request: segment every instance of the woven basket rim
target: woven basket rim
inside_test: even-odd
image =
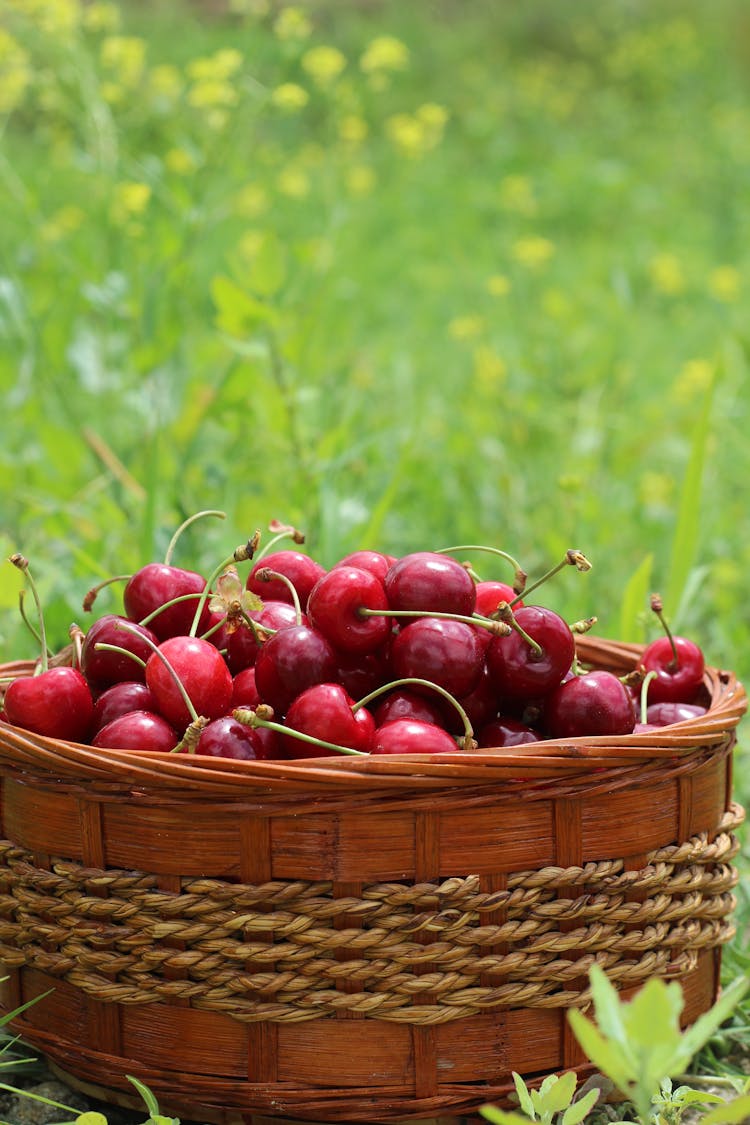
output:
[[[256,792],[259,785],[277,792],[314,788],[369,787],[383,788],[453,784],[475,784],[522,774],[530,778],[565,778],[598,769],[630,769],[645,764],[671,763],[732,744],[735,730],[747,708],[747,694],[733,672],[707,666],[703,685],[710,701],[706,714],[654,731],[627,735],[547,740],[516,747],[482,749],[465,754],[407,754],[360,757],[346,755],[279,761],[238,761],[190,755],[167,755],[151,751],[102,749],[34,734],[5,722],[0,724],[0,768],[64,779],[89,780],[138,788],[198,789],[206,795],[236,793],[247,786]],[[604,667],[621,674],[634,668],[645,646],[586,636],[577,638],[577,653],[584,666]],[[36,662],[22,659],[0,665],[5,676],[29,674]]]

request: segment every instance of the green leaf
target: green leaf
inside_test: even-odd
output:
[[[589,976],[597,1026],[605,1037],[620,1045],[623,1050],[628,1046],[624,1022],[624,1010],[625,1006],[618,993],[600,966],[595,964],[591,968]]]
[[[560,1076],[554,1075],[549,1077],[553,1080],[545,1087],[544,1082],[539,1091],[539,1099],[537,1104],[548,1120],[555,1114],[569,1107],[574,1096],[577,1080],[576,1072],[570,1071]]]
[[[86,1111],[75,1119],[75,1125],[108,1125],[106,1116],[96,1111]]]
[[[231,279],[223,275],[216,275],[211,282],[211,295],[217,311],[215,323],[218,328],[229,335],[241,338],[252,334],[274,318],[274,310],[247,292]]]
[[[494,1106],[486,1105],[479,1108],[481,1116],[494,1125],[528,1125],[528,1118],[511,1111],[506,1111]]]
[[[644,609],[648,603],[648,596],[651,589],[651,580],[653,565],[653,554],[647,554],[630,577],[624,589],[620,610],[620,622],[618,636],[621,640],[636,643],[645,640],[643,618]]]
[[[158,1117],[160,1113],[158,1103],[154,1094],[145,1084],[135,1077],[130,1075],[126,1075],[127,1079],[135,1086],[142,1098],[151,1117],[153,1118]]]
[[[708,1112],[701,1120],[701,1125],[741,1125],[750,1118],[750,1095],[744,1095]]]
[[[522,1077],[517,1073],[513,1071],[513,1079],[516,1091],[521,1107],[528,1117],[533,1120],[535,1116],[534,1106],[527,1086]]]
[[[662,1078],[681,1069],[676,1063],[682,1039],[679,1022],[684,1003],[682,990],[677,982],[666,983],[658,978],[652,978],[639,990],[631,1001],[623,1006],[625,1032],[632,1052],[639,1060],[638,1082],[642,1089],[658,1089]]]
[[[629,1087],[635,1076],[627,1064],[620,1046],[611,1040],[604,1037],[594,1024],[577,1009],[571,1009],[568,1013],[568,1018],[575,1037],[590,1061],[596,1066],[598,1070],[609,1078],[622,1093],[629,1094]]]
[[[578,1125],[589,1113],[598,1099],[599,1095],[599,1090],[595,1089],[591,1089],[577,1101],[568,1107],[565,1111],[562,1118],[562,1125]]]
[[[252,262],[250,281],[253,292],[264,297],[270,297],[276,294],[283,285],[285,280],[287,271],[285,249],[282,243],[276,234],[268,231],[264,236]]]
[[[750,977],[742,976],[723,989],[714,1005],[707,1011],[701,1014],[695,1022],[683,1033],[680,1046],[679,1069],[684,1070],[692,1059],[731,1014],[750,987]]]

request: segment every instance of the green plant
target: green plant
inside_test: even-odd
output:
[[[577,1075],[571,1071],[559,1076],[553,1074],[545,1078],[538,1090],[529,1088],[520,1075],[514,1072],[513,1077],[520,1106],[526,1116],[491,1106],[483,1106],[480,1111],[483,1117],[494,1125],[522,1125],[529,1119],[542,1125],[551,1125],[555,1121],[560,1125],[579,1125],[591,1110],[599,1095],[599,1089],[591,1089],[576,1098]]]

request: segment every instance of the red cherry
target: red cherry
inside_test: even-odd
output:
[[[666,726],[690,720],[706,714],[707,708],[701,705],[685,703],[664,701],[650,704],[647,708],[647,721],[649,725],[656,727]]]
[[[317,631],[308,626],[296,625],[281,630],[265,642],[256,660],[256,684],[262,700],[272,707],[277,716],[282,716],[295,697],[315,683],[334,682],[337,666],[335,653],[328,641]]]
[[[40,735],[82,743],[87,739],[91,726],[94,705],[89,685],[81,672],[71,667],[54,667],[30,677],[22,677],[11,682],[5,691],[4,706],[7,722]]]
[[[251,667],[242,670],[234,676],[231,704],[231,710],[241,707],[253,709],[261,702],[256,683],[255,668]]]
[[[103,615],[90,626],[84,639],[81,651],[81,669],[88,682],[96,689],[100,690],[122,681],[145,682],[145,670],[139,662],[122,653],[96,648],[98,644],[112,645],[130,652],[142,661],[147,662],[153,651],[153,645],[158,644],[158,638],[152,630],[118,615]],[[128,627],[122,628],[122,623]]]
[[[415,620],[402,629],[394,639],[391,650],[391,664],[396,678],[418,677],[435,683],[457,698],[468,694],[476,685],[481,672],[483,651],[481,642],[473,626],[455,620],[424,617]]]
[[[368,653],[336,653],[337,669],[335,680],[343,685],[350,696],[355,699],[359,699],[384,684],[390,678],[390,667],[387,654],[384,650]]]
[[[176,732],[164,718],[157,714],[142,710],[135,710],[115,718],[99,730],[92,741],[92,745],[99,748],[127,749],[163,752],[167,753],[174,749],[179,740]]]
[[[298,695],[288,708],[285,719],[285,726],[325,742],[368,753],[376,727],[371,714],[363,706],[353,713],[354,701],[339,683],[321,683],[313,685]],[[324,747],[318,747],[291,735],[284,735],[281,742],[289,757],[300,758],[328,756],[336,752]]]
[[[252,630],[249,626],[243,624],[229,636],[227,646],[227,663],[234,674],[254,664],[261,646]],[[289,602],[270,600],[264,603],[262,610],[253,611],[248,615],[259,625],[273,632],[298,623],[295,607]],[[302,613],[300,624],[309,624],[309,619]]]
[[[386,575],[385,590],[391,608],[395,610],[414,610],[430,613],[452,613],[470,616],[474,610],[476,595],[474,582],[465,568],[457,561],[447,556],[429,552],[417,552],[402,557],[394,563]]]
[[[648,699],[650,703],[663,702],[692,702],[702,684],[705,667],[704,655],[698,645],[683,637],[675,636],[671,639],[666,636],[656,639],[646,646],[641,657],[641,664],[645,672],[656,671],[656,677],[648,685]],[[674,641],[676,657],[672,647]]]
[[[166,564],[150,563],[135,572],[126,585],[123,596],[125,612],[132,621],[138,622],[147,617],[160,607],[178,597],[191,594],[198,595],[205,590],[206,581],[203,575]],[[195,597],[170,607],[157,615],[149,622],[149,627],[159,640],[189,633],[199,600]],[[211,614],[204,604],[198,628],[199,633],[205,632],[211,625]]]
[[[257,577],[260,571],[267,568],[287,577],[296,590],[303,610],[305,609],[310,592],[317,581],[325,572],[325,568],[309,556],[293,550],[282,550],[270,554],[258,560],[248,576],[246,584],[247,589],[255,593],[265,601],[271,599],[286,602],[292,602],[292,595],[285,583],[278,579],[264,581]]]
[[[208,719],[218,718],[228,710],[232,695],[232,679],[230,671],[217,649],[209,642],[196,637],[179,636],[165,640],[149,658],[146,668],[146,683],[157,700],[160,713],[179,730],[184,730],[193,718],[172,675],[159,654],[166,658],[185,690],[197,714]]]
[[[508,698],[531,699],[547,693],[558,686],[570,668],[575,652],[575,643],[571,629],[563,619],[553,611],[540,606],[525,606],[514,614],[515,620],[539,647],[538,651],[518,632],[492,638],[486,654],[487,663],[499,694]]]
[[[132,711],[156,712],[158,706],[155,697],[144,683],[136,681],[122,681],[111,686],[99,695],[94,705],[92,732],[96,733],[113,720]]]
[[[354,653],[372,652],[382,646],[391,632],[391,621],[386,617],[360,615],[362,609],[381,611],[389,609],[389,605],[382,582],[370,572],[355,567],[339,565],[323,575],[311,590],[307,605],[307,611],[312,625],[338,650]]]
[[[359,550],[345,556],[335,564],[333,569],[343,566],[351,566],[368,571],[383,582],[389,569],[397,560],[394,556],[386,555],[376,551],[368,550]]]
[[[373,716],[378,727],[382,726],[387,722],[402,718],[418,720],[440,726],[444,726],[444,716],[437,698],[434,703],[425,697],[407,689],[395,689],[384,698],[373,711]]]
[[[370,751],[371,755],[398,754],[413,754],[464,753],[454,739],[442,728],[431,723],[404,718],[389,721],[376,729]]]
[[[515,719],[501,716],[489,722],[479,729],[477,740],[480,749],[522,745],[539,741],[540,737],[539,733],[530,727]]]
[[[618,677],[605,670],[594,670],[572,678],[556,689],[546,700],[544,715],[545,728],[552,738],[582,737],[602,735],[625,735],[633,732],[635,721],[630,694]]]
[[[511,585],[498,581],[481,581],[476,584],[476,599],[475,612],[483,616],[491,616],[502,602],[511,604],[517,596]],[[513,608],[515,610],[523,607],[523,601],[515,601]]]
[[[269,748],[259,736],[258,730],[245,725],[231,716],[222,716],[209,723],[202,731],[195,752],[199,754],[214,757],[230,758],[236,760],[265,760],[270,756],[267,752]]]

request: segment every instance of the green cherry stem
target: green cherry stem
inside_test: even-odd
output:
[[[464,551],[480,551],[493,554],[502,558],[510,564],[514,570],[513,590],[519,597],[525,593],[527,575],[515,558],[501,549],[485,545],[470,544],[468,545],[458,545],[439,549],[434,553],[441,554],[449,554]]]
[[[283,525],[273,520],[268,529],[276,533],[262,549],[256,557],[256,561],[260,561],[263,558],[280,542],[287,539],[291,539],[296,544],[300,545],[305,543],[305,533],[298,529],[290,525]]]
[[[226,513],[219,510],[204,510],[196,513],[185,520],[175,531],[169,543],[164,559],[164,565],[171,565],[171,560],[177,543],[180,537],[185,530],[196,521],[205,517],[212,516],[222,519],[226,519]]]
[[[366,752],[360,751],[322,740],[258,715],[256,711],[246,708],[239,708],[233,711],[233,717],[240,722],[253,728],[262,727],[275,731],[283,735],[289,735],[307,743],[342,754],[352,756],[369,756]]]
[[[648,696],[648,689],[650,684],[653,679],[657,678],[658,673],[653,670],[647,673],[642,682],[640,696],[640,722],[645,725],[647,722]]]
[[[23,573],[31,591],[37,612],[39,624],[39,634],[41,653],[40,671],[45,673],[48,669],[48,649],[46,631],[40,598],[37,587],[29,568],[29,561],[21,553],[15,553],[9,557],[9,561]]]
[[[180,695],[193,722],[197,721],[199,716],[184,686],[172,664],[161,650],[159,646],[141,633],[131,623],[123,622],[118,622],[115,628],[132,634],[141,638],[163,663],[179,691]],[[103,643],[95,644],[95,649],[101,648],[105,649],[111,647]],[[137,658],[145,668],[145,662]]]
[[[351,708],[353,713],[367,705],[374,699],[387,692],[402,686],[414,685],[429,688],[437,692],[455,708],[461,719],[464,730],[463,749],[470,751],[476,748],[473,729],[467,713],[457,699],[443,687],[431,681],[417,677],[406,677],[390,682],[375,689],[357,701]]]
[[[189,636],[196,636],[203,608],[211,594],[212,585],[226,569],[238,562],[245,561],[252,558],[255,549],[257,532],[246,543],[237,547],[231,555],[220,563],[209,576],[199,597],[194,617],[189,632]]]
[[[20,614],[24,623],[41,648],[42,644],[42,639],[40,633],[27,616],[24,606],[26,590],[22,588],[19,592],[19,597],[18,601]],[[47,652],[48,658],[52,655],[51,651],[47,647]]]
[[[382,617],[405,618],[413,619],[423,617],[457,621],[487,629],[492,635],[507,636],[511,630],[503,621],[479,615],[465,615],[434,611],[405,610],[378,610],[362,606],[356,611],[359,617]]]
[[[95,651],[108,651],[115,652],[121,655],[129,657],[133,662],[137,664],[144,670],[146,666],[146,662],[142,658],[121,646],[112,644],[105,642],[98,642],[94,645]]]
[[[143,618],[139,620],[138,624],[144,627],[146,627],[163,612],[169,608],[177,604],[198,599],[202,597],[202,593],[197,592],[193,592],[177,596],[169,601],[159,606]]]
[[[591,564],[587,558],[577,549],[569,549],[561,562],[554,566],[531,585],[522,592],[525,599],[530,593],[535,590],[567,566],[575,566],[580,572],[585,572],[591,569]],[[520,599],[520,594],[510,603],[512,608]]]
[[[108,586],[117,582],[127,582],[133,575],[118,575],[110,577],[96,585],[87,592],[83,599],[82,606],[84,612],[91,612],[95,601],[99,592]]]
[[[81,628],[76,623],[72,623],[69,628],[68,634],[72,644],[73,661],[72,659],[73,666],[79,670],[81,669],[82,653],[82,648],[85,634]]]
[[[255,571],[254,579],[264,582],[274,580],[279,580],[283,582],[289,590],[295,610],[297,626],[302,623],[302,611],[298,593],[294,585],[286,575],[263,566],[260,570]]]
[[[498,621],[505,624],[509,631],[515,631],[523,638],[530,647],[536,658],[539,659],[543,656],[543,649],[523,628],[518,622],[512,610],[512,603],[501,601],[494,612],[497,616]]]

